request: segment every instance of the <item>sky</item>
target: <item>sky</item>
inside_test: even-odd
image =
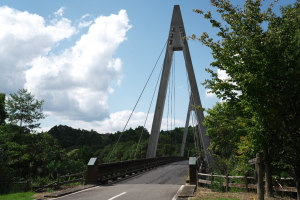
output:
[[[151,107],[149,108],[162,65],[165,52],[163,48],[167,39],[174,5],[180,5],[185,30],[187,35],[207,33],[214,38],[217,31],[202,15],[194,13],[191,9],[200,9],[204,11],[211,11],[214,18],[220,20],[220,16],[210,4],[210,0],[153,0],[149,1],[133,0],[88,0],[84,1],[74,0],[63,0],[59,1],[47,0],[32,0],[28,1],[18,0],[0,0],[0,92],[9,95],[23,88],[31,92],[36,99],[45,101],[43,109],[49,116],[41,121],[41,130],[46,131],[56,125],[66,125],[76,128],[88,130],[92,129],[100,133],[122,131],[142,91],[153,68],[155,68],[150,80],[134,111],[126,129],[144,125],[150,131],[156,100],[155,96]],[[174,53],[172,88],[167,96],[162,124],[162,129],[167,130],[184,126],[188,107],[189,91],[182,51]],[[209,93],[201,83],[210,78],[204,68],[210,68],[210,64],[213,60],[210,49],[199,42],[189,40],[188,42],[202,104],[203,108],[211,108],[220,100],[213,94]],[[296,0],[279,0],[274,7],[274,11],[279,13],[279,7],[294,3]],[[262,3],[264,9],[274,1],[266,0]],[[244,0],[232,0],[233,5],[243,4]],[[213,69],[222,77],[226,77],[226,73]],[[145,121],[149,109],[149,117]]]

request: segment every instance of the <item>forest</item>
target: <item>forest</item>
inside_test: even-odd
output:
[[[33,185],[44,185],[56,179],[57,174],[64,175],[78,173],[85,170],[88,162],[91,157],[98,157],[99,163],[104,163],[145,158],[148,144],[149,136],[149,131],[141,126],[134,129],[130,128],[122,132],[100,134],[93,130],[75,129],[65,125],[54,126],[48,132],[37,132],[33,129],[39,126],[38,119],[46,117],[42,112],[42,107],[43,101],[35,100],[33,95],[26,90],[22,89],[15,94],[12,94],[8,101],[5,101],[5,94],[0,94],[1,125],[0,128],[0,176],[1,182],[16,182],[30,180]],[[182,138],[184,128],[175,128],[174,130],[164,131],[160,132],[157,156],[178,156],[180,152]],[[194,149],[194,129],[189,126],[186,149],[186,155],[196,153]],[[28,102],[32,102],[31,106],[27,108]],[[120,139],[117,145],[115,144],[120,136]],[[0,193],[4,193],[8,191],[0,191]],[[22,106],[22,111],[18,110]],[[115,145],[116,146],[113,152],[112,151]]]

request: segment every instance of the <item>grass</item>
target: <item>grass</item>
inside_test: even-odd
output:
[[[207,200],[240,200],[235,198],[214,198],[214,199],[207,199]],[[192,200],[198,200],[198,199],[192,199]],[[200,199],[199,200],[200,200]]]
[[[36,193],[31,191],[30,192],[26,192],[14,193],[10,194],[0,195],[0,200],[33,200],[34,198],[35,197],[31,197]]]
[[[256,192],[246,192],[238,191],[233,192],[232,190],[229,192],[222,192],[214,190],[208,189],[209,188],[198,187],[195,193],[194,192],[194,197],[192,197],[192,200],[238,200],[253,200],[254,198],[258,199],[257,196]],[[275,197],[266,197],[265,195],[265,200],[295,200],[295,198],[292,198],[288,196],[279,196],[275,194]]]

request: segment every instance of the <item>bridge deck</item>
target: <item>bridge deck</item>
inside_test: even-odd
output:
[[[147,172],[139,175],[139,176],[125,180],[120,182],[120,184],[167,184],[184,185],[188,174],[188,160],[184,161],[182,161],[168,164]]]
[[[99,186],[95,187],[91,189],[67,196],[56,199],[61,199],[65,200],[70,199],[83,199],[90,200],[95,199],[104,200],[114,200],[112,199],[121,200],[141,200],[139,199],[148,200],[152,199],[168,200],[172,199],[181,186],[185,184],[185,179],[187,178],[188,170],[188,161],[181,161],[159,167],[150,171],[145,172],[133,177],[119,182],[111,185]]]

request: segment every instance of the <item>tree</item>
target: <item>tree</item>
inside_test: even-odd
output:
[[[0,93],[0,126],[5,125],[5,120],[7,115],[5,109],[5,94],[1,93]]]
[[[212,76],[212,80],[206,80],[204,84],[221,98],[229,102],[234,103],[243,101],[245,105],[252,113],[258,131],[252,134],[250,138],[254,144],[260,147],[265,155],[265,163],[268,169],[270,163],[275,161],[270,153],[280,154],[284,160],[294,171],[297,186],[298,196],[300,193],[300,150],[298,147],[300,140],[300,126],[299,122],[300,118],[300,85],[299,81],[300,67],[299,56],[300,34],[300,2],[298,1],[293,5],[281,8],[281,17],[272,12],[272,5],[264,12],[261,11],[261,0],[246,0],[243,8],[238,6],[234,6],[227,0],[212,0],[212,5],[216,7],[226,25],[224,26],[213,18],[210,12],[204,14],[203,11],[197,9],[195,12],[203,14],[205,18],[210,20],[212,26],[219,29],[218,35],[222,40],[215,41],[205,32],[198,38],[194,35],[190,38],[197,39],[207,46],[211,48],[215,62],[211,63],[212,66],[225,71],[230,77],[225,80],[219,79],[217,74],[210,69],[206,69]],[[268,187],[268,195],[272,195],[272,186],[270,180],[271,168],[267,177]],[[262,24],[267,24],[267,28],[263,28]],[[281,143],[281,149],[275,145]]]
[[[38,120],[43,119],[47,116],[42,112],[42,105],[43,107],[44,100],[39,101],[35,99],[33,95],[25,89],[21,89],[15,94],[11,94],[9,98],[6,102],[6,108],[9,122],[12,124],[18,124],[19,122],[19,127],[24,128],[22,129],[27,129],[27,128],[31,130],[35,128],[39,128],[40,124],[41,123],[37,123]]]
[[[241,138],[247,135],[247,132],[245,126],[248,120],[239,104],[231,104],[227,102],[221,102],[223,103],[218,103],[211,109],[206,110],[208,114],[205,118],[203,124],[207,129],[207,134],[210,138],[210,148],[215,160],[215,170],[217,170],[223,174],[231,173],[233,171],[242,171],[237,169],[237,157],[240,158],[241,157],[241,153],[238,148],[241,141]],[[243,169],[243,173],[247,173],[247,169]],[[251,156],[255,155],[253,152]],[[242,154],[244,155],[244,151]]]

